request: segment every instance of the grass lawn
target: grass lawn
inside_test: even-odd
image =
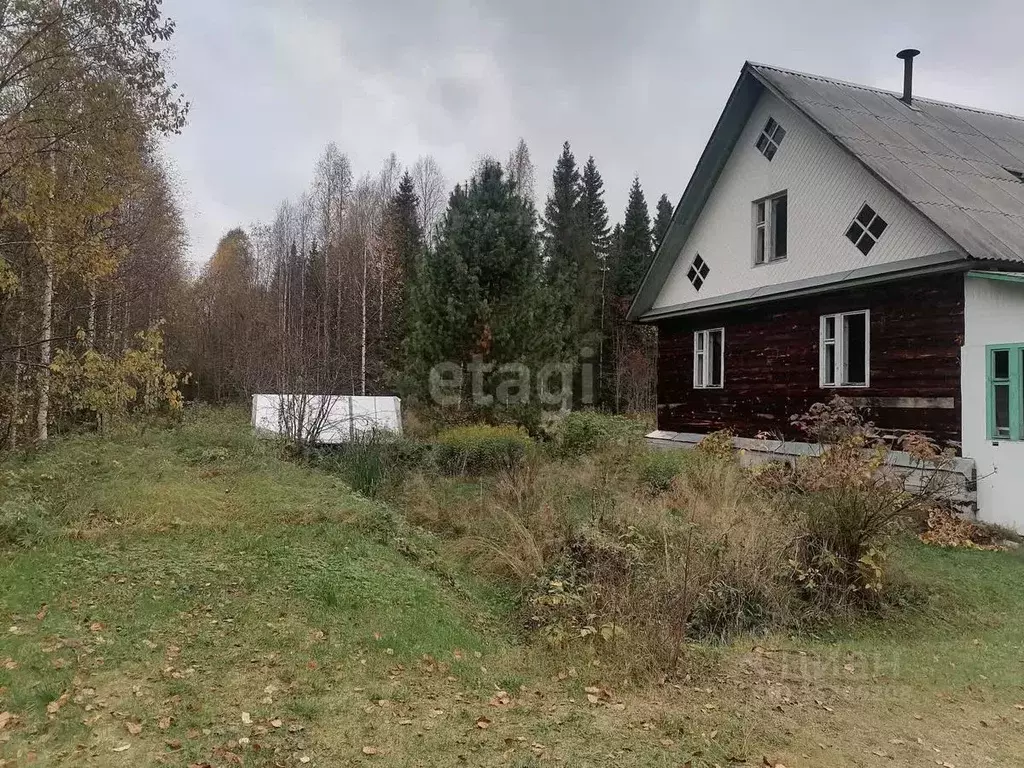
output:
[[[1024,753],[1024,562],[1017,554],[938,550],[908,543],[895,554],[899,567],[933,588],[927,605],[908,614],[820,637],[753,638],[726,648],[693,648],[688,679],[640,686],[588,658],[566,659],[520,643],[501,596],[436,560],[416,537],[385,538],[393,513],[350,492],[337,478],[286,462],[247,435],[244,412],[202,410],[177,429],[60,439],[42,455],[0,463],[0,505],[43,500],[53,527],[36,545],[0,551],[0,765],[379,766],[685,766],[780,763],[786,766],[1016,766]]]

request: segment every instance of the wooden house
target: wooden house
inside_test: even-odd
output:
[[[677,207],[669,230],[632,305],[631,318],[659,328],[657,441],[689,443],[712,431],[730,428],[741,442],[768,433],[797,453],[804,449],[790,419],[837,393],[855,402],[884,432],[921,431],[957,449],[980,518],[1024,528],[1024,119],[920,98],[912,88],[913,50],[899,53],[906,67],[903,94],[747,62]]]

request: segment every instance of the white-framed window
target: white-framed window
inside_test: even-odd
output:
[[[870,369],[870,313],[868,309],[852,312],[821,316],[820,321],[820,386],[824,388],[849,387],[869,387]]]
[[[756,143],[756,148],[770,161],[773,159],[786,133],[786,131],[770,116]]]
[[[694,384],[694,389],[722,388],[724,384],[724,328],[719,328],[694,332]]]
[[[753,209],[754,265],[760,265],[770,262],[783,260],[787,257],[788,239],[788,197],[786,191],[754,202]]]
[[[866,202],[846,232],[846,236],[864,255],[868,255],[888,226],[886,221],[873,210]]]

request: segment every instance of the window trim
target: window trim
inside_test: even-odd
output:
[[[789,226],[788,211],[788,190],[783,190],[756,200],[751,203],[752,229],[752,261],[754,267],[760,267],[775,263],[786,261],[788,257]],[[786,199],[786,253],[782,256],[775,256],[775,226],[773,214],[775,201]],[[765,260],[758,261],[758,238],[761,228],[765,233]],[[758,219],[758,209],[762,204],[765,208],[765,220],[762,224]]]
[[[1024,364],[1024,343],[1017,344],[998,344],[986,346],[986,438],[995,442],[1004,441],[1018,442],[1024,440]],[[997,386],[1006,386],[1009,390],[1008,426],[1009,435],[999,435],[996,426],[995,401],[995,391]],[[996,379],[994,375],[994,353],[1003,351],[1009,352],[1008,378]]]
[[[826,315],[821,315],[819,322],[819,387],[825,389],[865,389],[870,387],[871,318],[869,309],[864,309]],[[865,378],[864,383],[848,383],[846,373],[848,366],[845,353],[845,318],[862,314],[865,319],[865,358],[864,362]],[[835,353],[832,371],[833,383],[826,382],[826,349],[829,345],[834,348]],[[829,319],[835,319],[835,339],[826,340],[825,335],[826,324]]]
[[[725,334],[724,327],[695,331],[693,341],[693,389],[724,389]],[[712,368],[711,366],[710,345],[711,334],[719,333],[721,337],[721,355],[719,363],[719,385],[710,384]],[[703,375],[703,383],[698,383],[698,370]],[[699,351],[698,346],[699,340],[703,340],[703,349]]]

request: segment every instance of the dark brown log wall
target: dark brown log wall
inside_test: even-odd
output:
[[[961,416],[960,383],[960,354],[964,331],[964,275],[955,273],[905,280],[764,304],[753,308],[713,312],[659,323],[658,423],[661,430],[702,433],[727,428],[746,438],[766,431],[796,439],[806,438],[791,427],[790,418],[837,394],[852,398],[954,398],[954,408],[913,408],[873,407],[867,413],[884,430],[919,430],[944,443],[960,441]],[[825,389],[819,386],[819,331],[821,315],[870,309],[870,387]],[[724,389],[693,389],[693,331],[725,327],[725,364]]]

